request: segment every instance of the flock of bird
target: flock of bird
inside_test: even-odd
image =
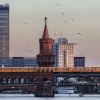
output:
[[[60,13],[64,16],[66,16],[66,13],[62,12]],[[23,21],[22,23],[25,25],[27,25],[27,22]],[[25,49],[29,52],[32,52],[32,50],[30,49]],[[26,43],[29,43],[30,41],[31,40],[26,40]],[[58,3],[58,4],[55,5],[60,6],[62,7],[62,5]],[[76,19],[73,18],[69,18],[73,21]],[[75,33],[78,35],[83,35],[80,33]],[[20,42],[17,41],[14,43],[18,44]],[[66,20],[65,22],[69,23],[70,22]],[[28,30],[27,32],[29,33],[31,31]],[[37,30],[33,29],[31,30],[35,31]],[[22,35],[24,34],[19,34]],[[13,48],[15,47],[10,47]],[[33,4],[32,6],[34,6]]]

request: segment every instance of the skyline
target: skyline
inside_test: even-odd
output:
[[[49,1],[43,0],[42,1],[36,0],[29,0],[31,1],[23,0],[18,1],[12,0],[1,0],[0,4],[2,4],[9,3],[10,9],[10,56],[13,57],[11,56],[35,57],[39,52],[39,38],[41,38],[43,33],[44,27],[44,17],[46,17],[48,18],[47,25],[50,37],[53,38],[54,38],[54,34],[56,33],[58,38],[60,37],[61,31],[62,33],[64,38],[67,38],[69,43],[77,43],[79,44],[75,45],[74,56],[82,56],[86,57],[86,66],[100,66],[99,59],[100,61],[100,51],[99,42],[100,44],[99,34],[100,20],[99,22],[100,14],[100,6],[99,8],[100,1],[98,0],[75,0],[77,1],[71,0],[58,0],[52,1],[54,0]]]

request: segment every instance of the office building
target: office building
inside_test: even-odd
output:
[[[5,59],[3,58],[8,58],[9,56],[9,5],[7,4],[3,5],[0,5],[0,58]]]
[[[74,67],[74,47],[75,43],[68,43],[68,40],[65,38],[57,38],[59,39],[54,39],[53,42],[53,52],[55,56],[55,65],[53,66],[58,67]]]
[[[85,57],[74,57],[74,67],[85,67]]]
[[[0,59],[0,67],[37,67],[38,66],[37,61],[38,60],[34,57],[9,57],[9,59]]]

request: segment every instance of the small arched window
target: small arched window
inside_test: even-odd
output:
[[[42,43],[40,46],[40,50],[42,50]]]

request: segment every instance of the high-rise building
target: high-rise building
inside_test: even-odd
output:
[[[0,58],[2,59],[10,57],[9,56],[9,5],[7,4],[3,5],[0,5]]]
[[[85,67],[85,57],[74,57],[74,67]]]
[[[53,52],[55,55],[55,65],[53,66],[60,67],[74,67],[74,47],[75,43],[68,43],[68,40],[65,38],[57,38],[59,39],[54,39],[53,44]]]

